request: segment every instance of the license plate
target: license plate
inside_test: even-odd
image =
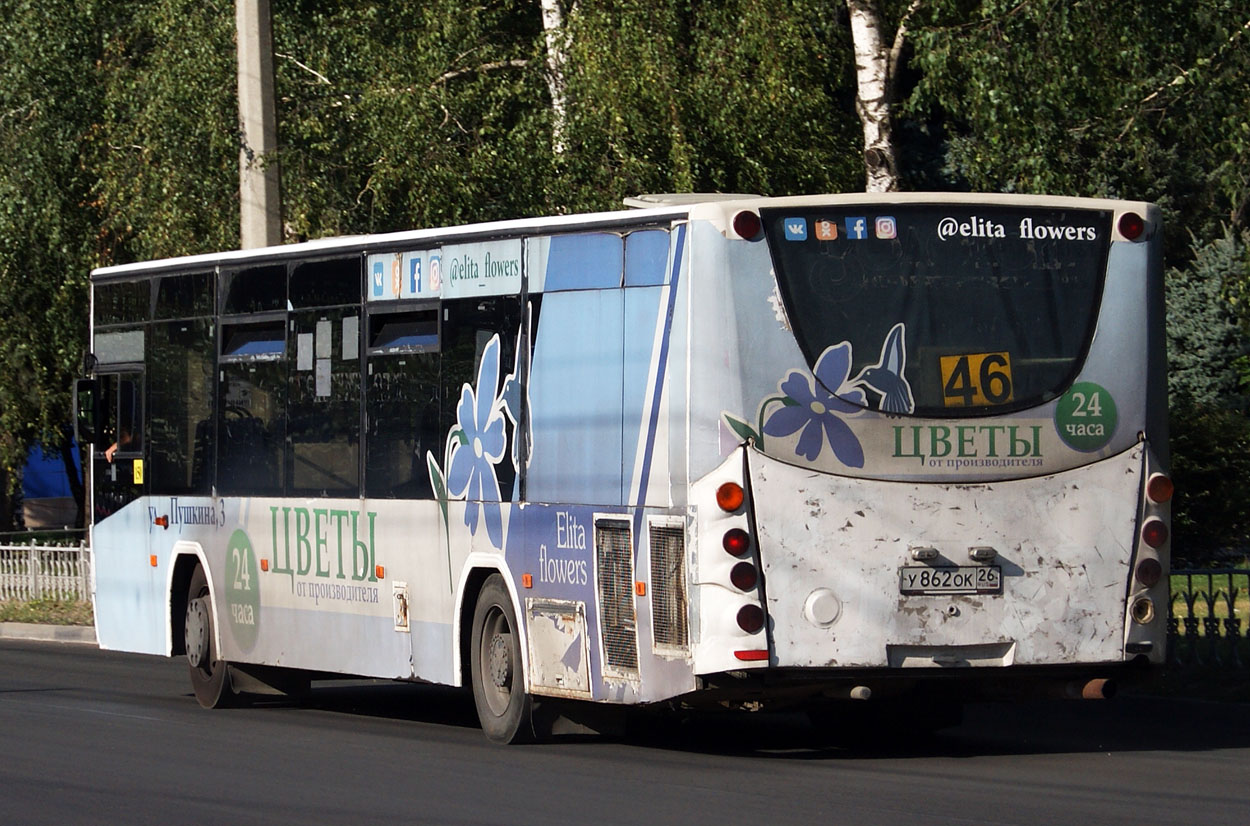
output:
[[[1002,575],[1000,566],[973,566],[939,567],[908,566],[900,568],[900,593],[907,595],[978,594],[1000,593],[1002,589]]]

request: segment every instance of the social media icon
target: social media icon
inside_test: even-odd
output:
[[[807,226],[806,219],[802,218],[788,218],[783,221],[785,238],[790,241],[803,241],[807,239]]]
[[[894,239],[897,235],[897,226],[894,216],[878,216],[875,220],[875,234],[878,239]]]
[[[418,295],[421,291],[421,258],[413,256],[410,260],[409,285],[409,293]]]
[[[372,271],[372,292],[374,297],[382,297],[383,293],[384,272],[384,268],[381,261],[374,261]]]
[[[815,235],[818,241],[829,241],[836,240],[837,236],[837,228],[836,223],[827,219],[820,219],[815,222]]]
[[[867,222],[865,217],[847,217],[845,220],[845,227],[848,238],[854,240],[864,240],[867,236]]]

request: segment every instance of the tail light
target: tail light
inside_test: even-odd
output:
[[[759,215],[749,210],[743,210],[734,215],[732,222],[733,231],[741,238],[752,241],[757,240],[760,236],[762,225]]]
[[[1146,485],[1146,495],[1153,504],[1162,504],[1170,501],[1174,492],[1173,481],[1163,473],[1154,473],[1149,478]]]
[[[750,544],[749,536],[746,531],[740,528],[733,528],[725,533],[722,543],[725,550],[730,554],[737,557],[741,557],[749,550]]]
[[[1140,561],[1137,566],[1135,574],[1138,581],[1147,587],[1152,587],[1159,582],[1162,576],[1162,564],[1156,559],[1148,558]]]
[[[1159,548],[1168,540],[1169,534],[1169,529],[1164,521],[1156,517],[1151,517],[1145,521],[1141,531],[1141,535],[1144,542],[1152,548]]]
[[[753,590],[758,582],[758,573],[756,568],[751,562],[740,562],[735,565],[731,571],[730,578],[733,585],[740,590],[745,591]]]
[[[748,604],[741,607],[737,614],[737,623],[742,630],[748,633],[755,633],[762,629],[765,621],[765,615],[763,610],[759,605],[753,604]]]
[[[1118,223],[1118,228],[1121,235],[1129,241],[1134,241],[1141,237],[1145,230],[1145,223],[1143,218],[1135,213],[1131,212],[1125,212],[1120,217]]]

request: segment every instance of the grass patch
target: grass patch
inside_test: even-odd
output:
[[[28,602],[11,600],[7,601],[0,601],[0,622],[15,622],[60,625],[94,625],[93,609],[90,603],[74,600],[41,599]]]

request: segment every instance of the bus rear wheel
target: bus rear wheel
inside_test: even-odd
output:
[[[493,574],[486,580],[478,597],[474,614],[470,650],[471,679],[476,709],[484,732],[491,741],[503,744],[525,742],[533,739],[534,734],[531,720],[532,700],[525,690],[525,680],[522,666],[519,629],[509,594],[500,574]]]
[[[184,631],[185,648],[193,690],[199,704],[205,708],[218,708],[227,707],[234,704],[236,696],[231,685],[228,664],[218,656],[211,600],[207,579],[202,566],[197,565],[189,584]]]

